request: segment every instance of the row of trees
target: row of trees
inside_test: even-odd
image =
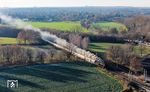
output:
[[[142,9],[136,8],[132,8],[126,7],[128,8],[110,7],[80,7],[76,8],[72,7],[66,8],[39,8],[35,7],[37,8],[25,8],[19,9],[21,8],[9,9],[0,9],[2,13],[7,14],[14,17],[20,18],[25,20],[34,21],[79,21],[86,18],[93,18],[94,16],[94,21],[111,21],[120,19],[125,17],[137,15],[138,14],[142,11],[142,12],[147,14],[150,12],[146,9],[140,8]]]
[[[71,38],[80,39],[80,41],[82,37],[82,39],[85,38],[92,42],[101,42],[99,41],[104,42],[112,42],[112,43],[116,42],[114,43],[119,42],[125,42],[123,36],[116,34],[103,34],[105,33],[95,34],[82,33],[78,32],[80,33],[74,32],[63,32],[55,30],[45,29],[42,30],[47,31],[51,33],[52,34],[54,34],[61,38],[66,39],[69,43],[69,36]],[[74,37],[71,35],[74,35],[78,37]],[[80,46],[82,45],[75,44],[75,45]]]
[[[48,63],[52,61],[66,60],[68,59],[67,55],[68,54],[60,51],[54,50],[56,49],[43,50],[35,48],[20,46],[14,45],[10,45],[12,46],[0,46],[0,63],[3,64],[21,64],[36,63]]]
[[[125,36],[127,38],[135,40],[141,40],[145,41],[150,42],[150,16],[146,16],[142,15],[140,16],[138,16],[130,18],[126,18],[123,23],[126,25],[129,31]]]
[[[88,37],[87,36],[83,36],[78,33],[67,33],[63,32],[63,33],[55,31],[53,32],[54,31],[50,31],[51,33],[56,35],[61,38],[65,39],[69,42],[81,48],[86,49],[88,48],[88,45],[90,41]],[[20,45],[21,44],[41,44],[45,42],[43,41],[42,40],[39,33],[31,30],[24,30],[20,32],[19,33],[17,38]]]
[[[141,68],[141,60],[139,56],[134,53],[134,49],[133,46],[129,45],[125,45],[121,46],[112,46],[107,50],[106,55],[107,59],[117,64],[117,65],[119,64],[127,67],[136,72],[140,70],[141,70],[142,66]]]
[[[101,27],[95,25],[94,27],[93,25],[93,30],[91,27],[92,32],[93,31],[98,33],[95,35],[91,35],[91,34],[89,35],[90,39],[90,40],[95,41],[95,39],[95,38],[99,40],[100,42],[101,40],[101,38],[104,37],[103,39],[107,39],[108,38],[108,40],[104,40],[108,42],[108,41],[111,42],[111,40],[109,40],[110,36],[113,39],[117,38],[117,39],[121,38],[123,39],[122,42],[125,39],[135,40],[139,40],[143,41],[150,42],[150,16],[139,15],[141,16],[136,16],[128,18],[126,18],[120,23],[126,24],[124,25],[128,28],[127,29],[123,28],[118,30],[117,28],[108,28],[108,31],[102,31]],[[88,29],[91,26],[89,25],[93,22],[91,20],[87,19],[88,20],[81,21],[81,25],[86,28]],[[94,39],[91,39],[92,36]],[[113,40],[112,42],[114,42]]]

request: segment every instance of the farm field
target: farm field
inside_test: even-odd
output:
[[[106,52],[106,51],[110,46],[115,45],[119,45],[120,46],[124,44],[118,43],[102,43],[98,42],[100,43],[91,43],[89,47],[89,50],[99,53],[103,53]],[[150,54],[150,46],[144,47],[145,50],[143,50],[143,55],[145,55]],[[135,53],[140,54],[140,46],[134,46]]]
[[[0,44],[17,44],[17,42],[16,38],[12,38],[4,37],[0,37]]]
[[[99,22],[101,23],[97,23],[93,24],[93,27],[97,29],[101,29],[103,31],[107,31],[113,29],[111,28],[116,28],[118,32],[119,31],[126,30],[127,32],[127,30],[126,26],[120,23],[114,22]]]
[[[79,22],[29,22],[29,25],[30,23],[33,27],[42,28],[54,29],[62,31],[70,31],[68,32],[73,31],[78,32],[78,30],[83,31],[81,32],[86,32],[90,31],[86,29],[81,26]]]
[[[120,83],[116,80],[100,72],[95,66],[85,62],[60,62],[62,63],[48,64],[36,65],[28,66],[18,67],[3,69],[0,72],[0,83],[1,81],[0,90],[3,92],[112,92],[110,91],[116,92],[120,92],[122,89],[122,87]],[[10,89],[6,88],[6,81],[9,79],[15,79],[19,81],[19,87],[15,89]]]
[[[29,24],[30,24],[34,27],[41,28],[45,28],[54,29],[62,31],[68,31],[75,32],[73,31],[78,32],[91,32],[89,31],[90,29],[88,30],[82,27],[79,22],[29,22]],[[127,28],[122,24],[114,22],[102,22],[93,24],[92,25],[91,27],[95,28],[102,29],[102,31],[107,31],[111,29],[112,28],[116,28],[118,31],[123,30],[127,30]]]

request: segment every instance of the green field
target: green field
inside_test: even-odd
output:
[[[79,22],[29,22],[29,25],[30,23],[33,27],[40,28],[45,28],[54,29],[62,31],[73,31],[78,32],[79,31],[84,32],[88,32],[88,30],[82,27]]]
[[[106,51],[110,46],[115,45],[120,45],[120,46],[124,44],[114,43],[102,43],[98,42],[100,43],[91,43],[89,47],[89,50],[99,53],[103,53],[106,52]],[[150,54],[150,47],[147,46],[147,48],[146,46],[144,51],[143,49],[143,55],[145,55]],[[140,46],[134,46],[135,53],[140,54]]]
[[[93,27],[97,29],[101,29],[103,31],[107,31],[113,28],[116,28],[118,31],[127,30],[126,26],[120,23],[114,22],[99,22],[101,23],[97,23],[93,24]]]
[[[13,68],[1,69],[0,74],[0,91],[3,92],[120,92],[122,89],[122,87],[120,83],[116,80],[100,72],[95,66],[88,63],[74,62],[61,62],[63,63],[51,64],[35,65],[31,66],[17,67]],[[6,87],[6,82],[8,79],[10,79],[8,80],[14,79],[18,80],[19,84],[19,87],[17,88],[10,89]]]
[[[17,44],[17,42],[16,38],[12,38],[4,37],[0,37],[0,44]]]
[[[106,51],[110,46],[115,45],[122,45],[122,44],[108,43],[92,43],[89,45],[89,49],[92,51],[102,53],[106,52]]]
[[[90,32],[90,31],[86,29],[81,26],[80,22],[29,22],[29,25],[30,23],[33,27],[40,28],[45,28],[54,29],[62,31],[69,31],[74,32],[72,31],[79,32]],[[118,31],[123,30],[127,30],[127,28],[122,24],[114,22],[99,22],[101,23],[96,23],[91,26],[94,28],[99,28],[103,30],[103,31],[107,31],[111,29],[112,28],[116,28]]]

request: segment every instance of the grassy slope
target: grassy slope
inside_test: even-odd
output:
[[[82,29],[82,32],[88,32],[88,30],[82,27],[81,26],[79,22],[28,22],[33,26],[39,28],[46,28],[59,30],[64,31],[72,31],[77,27]]]
[[[98,71],[95,66],[87,63],[68,62],[68,63],[51,64],[43,65],[38,65],[12,68],[8,69],[4,69],[0,71],[0,90],[4,92],[8,91],[11,92],[51,92],[110,92],[113,88],[113,92],[120,92],[122,89],[122,87],[118,81],[111,78]],[[6,80],[8,80],[9,79],[18,79],[19,81],[19,88],[15,89],[10,89],[6,88]]]
[[[101,22],[99,23],[93,24],[93,27],[95,27],[99,29],[102,29],[102,31],[107,31],[111,29],[112,28],[117,28],[118,31],[127,30],[127,28],[125,27],[126,26],[120,23],[114,22]]]
[[[10,38],[4,37],[0,37],[0,44],[17,44],[17,42],[16,38]]]
[[[102,53],[106,52],[106,51],[110,46],[115,45],[120,45],[120,46],[124,44],[112,43],[91,43],[89,47],[90,50],[95,52]],[[143,49],[143,55],[150,54],[150,47],[146,47],[144,51]],[[138,54],[140,54],[140,46],[135,46],[135,52]]]

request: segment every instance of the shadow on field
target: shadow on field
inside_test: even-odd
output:
[[[5,75],[0,75],[0,78],[3,78],[7,80],[12,80],[10,79],[14,80],[18,80],[19,84],[26,86],[37,88],[44,89],[44,87],[35,83],[22,79],[16,77]],[[9,92],[8,90],[7,92]],[[3,92],[3,91],[2,90],[2,92]]]
[[[76,65],[79,66],[92,67],[96,67],[97,65],[89,63],[88,63],[85,61],[74,61],[72,62],[68,62],[65,64],[73,64],[74,67]]]
[[[113,72],[123,72],[128,73],[129,72],[129,68],[125,67],[125,66],[114,63],[111,61],[107,61],[105,62],[106,66],[106,69]]]
[[[0,92],[14,92],[14,91],[6,87],[4,87],[0,85]]]
[[[88,76],[88,75],[93,73],[88,71],[77,69],[74,67],[69,67],[69,64],[66,66],[60,63],[61,64],[56,64],[42,65],[28,66],[20,68],[16,69],[18,68],[12,69],[14,70],[8,69],[10,70],[0,71],[2,72],[9,73],[7,74],[23,75],[32,76],[41,78],[54,81],[67,83],[67,82],[71,81],[80,82],[85,82],[87,81],[82,78],[83,77]],[[42,87],[38,85],[21,79],[18,79],[19,82],[20,80],[22,84],[36,87]],[[0,77],[4,77],[10,79],[9,76],[3,76],[1,75]],[[12,79],[14,79],[13,77]]]

